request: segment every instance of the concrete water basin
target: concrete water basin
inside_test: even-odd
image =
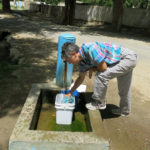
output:
[[[17,122],[10,138],[9,143],[9,150],[61,150],[77,150],[75,149],[83,150],[87,149],[88,150],[109,150],[109,143],[102,124],[101,116],[99,111],[87,111],[84,106],[84,101],[86,101],[86,93],[81,95],[79,98],[79,103],[78,107],[75,111],[72,123],[77,122],[75,127],[67,126],[57,126],[55,123],[55,119],[51,120],[56,117],[55,113],[54,104],[56,94],[60,92],[60,88],[51,83],[52,84],[34,84],[31,89],[25,103]]]

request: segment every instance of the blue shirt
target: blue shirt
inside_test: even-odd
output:
[[[79,51],[81,55],[82,59],[79,63],[79,72],[84,72],[88,70],[92,67],[96,66],[104,60],[107,64],[113,64],[120,61],[121,57],[121,46],[113,44],[103,42],[93,42],[89,43],[84,43],[79,50]]]

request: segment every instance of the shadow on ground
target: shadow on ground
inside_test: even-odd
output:
[[[115,109],[119,108],[119,107],[113,104],[107,104],[107,106],[105,110],[100,110],[101,115],[102,119],[102,120],[107,119],[121,117],[118,115],[116,115],[112,113],[112,110]]]
[[[7,115],[12,116],[16,116],[20,113],[22,106],[24,103],[33,83],[42,83],[47,82],[54,79],[55,78],[56,70],[56,59],[57,44],[49,40],[42,39],[26,38],[25,37],[21,39],[12,39],[12,42],[15,47],[22,53],[25,60],[23,65],[16,65],[19,66],[12,70],[13,66],[12,64],[8,71],[7,69],[6,72],[2,77],[0,81],[0,118],[5,116]]]
[[[20,32],[31,32],[36,34],[39,35],[43,34],[42,31],[47,31],[47,35],[45,36],[48,36],[48,32],[55,33],[59,32],[74,31],[79,31],[82,33],[80,34],[97,35],[102,35],[111,37],[122,38],[122,39],[125,38],[138,40],[148,42],[150,42],[149,35],[147,35],[147,33],[146,29],[136,28],[134,28],[123,26],[121,32],[119,33],[114,32],[110,23],[105,23],[101,25],[92,25],[86,26],[83,24],[71,26],[62,25],[53,23],[51,19],[44,16],[42,14],[40,15],[36,13],[28,13],[26,10],[25,14],[22,10],[19,11],[12,13],[13,18],[1,18],[0,23],[0,27],[4,27],[5,25],[5,29],[12,30],[15,32],[19,33]],[[19,17],[17,14],[17,13],[20,15]]]

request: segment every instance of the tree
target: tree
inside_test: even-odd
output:
[[[16,6],[17,5],[16,0],[14,0],[14,5]]]
[[[148,6],[149,0],[142,0],[139,6],[139,8],[144,8],[144,9],[148,8]]]
[[[65,0],[65,15],[64,24],[67,24],[72,25],[73,23],[74,18],[75,14],[75,10],[76,0]]]
[[[2,7],[3,11],[8,12],[10,12],[11,11],[10,6],[10,0],[2,0]]]
[[[126,0],[125,2],[125,6],[130,7],[138,8],[147,9],[149,7],[150,1],[148,0]]]
[[[114,30],[119,31],[121,30],[122,21],[123,15],[123,5],[125,1],[126,0],[113,0],[113,13],[112,22],[112,26]]]

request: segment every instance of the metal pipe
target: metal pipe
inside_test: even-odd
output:
[[[66,91],[67,89],[67,82],[66,84],[67,80],[67,61],[64,61],[64,87]]]

